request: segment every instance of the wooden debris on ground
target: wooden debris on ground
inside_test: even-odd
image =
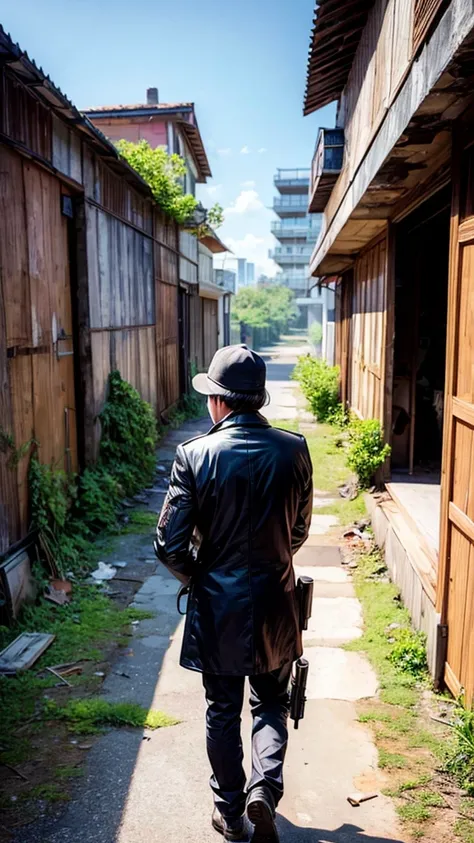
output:
[[[14,675],[27,670],[35,663],[55,639],[55,634],[37,633],[28,633],[24,632],[19,636],[2,651],[0,653],[0,674],[9,675]]]
[[[362,803],[373,799],[378,797],[378,793],[371,793],[367,794],[361,793],[353,793],[348,796],[347,800],[352,807],[359,807]]]

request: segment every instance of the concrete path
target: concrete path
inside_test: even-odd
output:
[[[218,843],[220,837],[210,828],[211,797],[208,785],[209,767],[205,749],[204,702],[200,675],[179,668],[178,664],[183,623],[175,611],[176,582],[164,571],[157,569],[136,595],[135,605],[155,611],[155,618],[140,623],[130,648],[105,681],[104,693],[108,699],[133,699],[181,719],[180,725],[155,732],[112,731],[98,741],[88,755],[86,775],[61,820],[25,830],[17,837],[18,843],[150,843]],[[377,755],[369,730],[357,722],[355,701],[376,694],[377,680],[364,656],[343,650],[340,645],[361,635],[362,615],[348,573],[341,567],[338,546],[324,544],[324,536],[318,535],[318,515],[314,515],[314,533],[295,560],[297,571],[312,575],[315,581],[313,616],[305,638],[305,653],[311,664],[306,715],[298,731],[291,730],[286,767],[286,792],[279,808],[278,825],[283,843],[403,843],[391,802],[382,795],[358,808],[351,808],[346,797],[354,791],[379,791],[384,782],[377,768]],[[269,387],[273,398],[272,418],[298,418],[301,411],[298,399],[286,380],[296,351],[284,347],[271,362]],[[177,443],[206,428],[207,423],[186,425],[186,429],[170,435],[159,460],[171,460]],[[250,748],[250,716],[243,713],[244,747]],[[150,505],[158,509],[161,501],[157,497]],[[123,670],[130,679],[118,676]]]

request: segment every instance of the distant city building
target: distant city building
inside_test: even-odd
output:
[[[214,273],[215,283],[219,286],[228,291],[235,294],[236,288],[236,274],[233,270],[218,269],[214,269]]]
[[[255,283],[255,264],[253,263],[248,262],[246,268],[246,280],[247,284],[251,284]]]
[[[310,169],[278,169],[273,182],[279,193],[274,199],[273,208],[278,218],[271,223],[271,231],[279,243],[268,255],[278,264],[280,271],[274,280],[294,291],[297,303],[301,310],[300,327],[307,327],[317,321],[321,325],[323,336],[320,353],[329,360],[333,358],[332,339],[333,332],[328,326],[328,317],[334,313],[334,292],[325,287],[321,288],[315,286],[317,279],[310,277],[309,267],[310,259],[321,229],[322,214],[308,214],[308,196],[310,177]]]
[[[237,281],[238,287],[245,286],[247,282],[246,273],[246,264],[247,262],[245,258],[237,258]]]

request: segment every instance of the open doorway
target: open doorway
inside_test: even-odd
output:
[[[449,186],[435,194],[397,226],[395,268],[395,329],[392,424],[392,475],[390,491],[437,552],[439,539],[439,509],[445,379],[449,242],[451,191]]]

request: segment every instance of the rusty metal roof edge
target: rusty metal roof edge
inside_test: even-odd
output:
[[[194,107],[192,103],[184,103],[173,105],[164,105],[161,107],[142,105],[109,107],[91,108],[82,109],[80,112],[94,118],[121,117],[125,115],[128,117],[139,116],[151,116],[165,114],[193,113]]]

